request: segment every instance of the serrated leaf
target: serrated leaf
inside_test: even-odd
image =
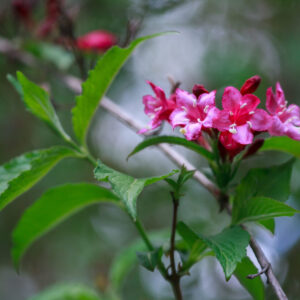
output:
[[[92,118],[100,102],[115,77],[123,65],[137,46],[144,41],[158,36],[162,34],[155,34],[136,39],[126,48],[119,48],[118,46],[114,46],[103,55],[98,61],[94,69],[90,72],[87,80],[82,85],[82,94],[76,98],[76,105],[72,111],[72,119],[74,131],[80,143],[85,144],[87,131]]]
[[[240,202],[246,201],[251,198],[255,197],[260,196],[271,198],[283,202],[287,200],[290,194],[290,182],[293,165],[295,160],[292,159],[281,165],[274,166],[269,168],[257,168],[251,169],[238,186],[236,192],[235,201]]]
[[[58,284],[49,288],[35,296],[28,299],[29,300],[101,300],[95,291],[88,287],[81,284],[69,283],[71,284]]]
[[[299,158],[300,156],[300,142],[292,139],[288,137],[272,137],[265,140],[263,145],[260,149],[260,151],[278,151],[285,152]]]
[[[112,286],[115,290],[119,290],[124,280],[133,267],[137,262],[137,258],[136,253],[139,251],[146,251],[147,248],[143,241],[139,238],[133,242],[128,246],[122,249],[120,253],[115,257],[110,270],[110,279]],[[170,234],[169,231],[161,231],[157,232],[149,233],[149,237],[152,243],[156,245],[160,245],[162,243],[167,240],[169,244],[169,238]]]
[[[253,298],[255,300],[264,300],[265,298],[265,292],[264,285],[260,276],[257,277],[253,279],[248,279],[247,276],[251,274],[257,274],[258,272],[257,268],[254,265],[251,260],[247,257],[245,257],[237,266],[234,273],[235,277],[239,280],[240,284],[248,291]]]
[[[224,229],[222,232],[216,235],[207,237],[194,233],[187,225],[182,222],[179,222],[177,228],[182,232],[189,232],[189,237],[190,243],[197,237],[198,241],[199,240],[212,250],[220,263],[223,269],[226,279],[229,280],[237,265],[246,255],[246,248],[249,244],[250,236],[248,232],[237,226],[232,227]]]
[[[68,184],[53,188],[49,190],[30,207],[27,209],[14,230],[13,235],[13,242],[12,255],[15,266],[18,266],[21,258],[30,245],[35,241],[64,220],[76,212],[92,204],[103,202],[111,202],[118,203],[118,198],[109,190],[92,184],[83,183],[79,184]]]
[[[274,235],[275,233],[275,220],[273,219],[265,219],[267,220],[262,220],[258,221],[258,224],[262,226],[269,231]]]
[[[161,260],[162,254],[163,256],[163,251],[161,247],[151,251],[145,252],[141,252],[139,251],[136,253],[139,263],[148,270],[152,272],[153,272]]]
[[[212,161],[214,158],[213,154],[204,148],[197,144],[193,142],[180,137],[170,136],[156,136],[158,137],[153,137],[147,138],[142,142],[136,146],[132,152],[128,155],[128,158],[141,151],[151,146],[157,145],[162,143],[166,143],[171,144],[184,146],[186,148],[191,150],[204,157],[210,161]]]
[[[179,171],[175,170],[169,174],[157,177],[143,178],[138,179],[133,177],[117,171],[107,166],[100,161],[99,160],[94,172],[96,179],[100,181],[108,181],[111,185],[112,189],[115,193],[123,202],[128,212],[135,221],[136,217],[136,202],[139,195],[141,193],[145,186],[152,184],[156,182],[164,179],[173,175]]]
[[[1,210],[12,201],[32,187],[37,182],[43,177],[62,159],[68,157],[77,157],[78,155],[76,152],[69,148],[60,146],[56,146],[48,149],[38,150],[27,153],[15,158],[0,167],[0,210]]]
[[[48,94],[46,91],[34,83],[27,79],[25,75],[18,71],[17,74],[17,78],[22,88],[22,92],[21,95],[29,111],[47,124],[56,132],[60,135],[66,140],[70,140],[70,138],[64,130],[52,105]],[[20,89],[15,83],[11,76],[9,79],[17,89],[20,94]]]
[[[256,221],[270,219],[275,217],[288,216],[293,216],[294,214],[300,212],[295,209],[279,201],[270,198],[262,197],[254,197],[247,201],[241,201],[234,204],[232,216],[232,223],[235,224],[243,224],[241,223]]]

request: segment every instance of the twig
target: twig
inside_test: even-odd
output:
[[[270,264],[267,265],[259,272],[255,274],[250,274],[246,277],[249,279],[253,279],[260,276],[265,273],[266,273],[266,272],[270,266]]]
[[[253,237],[251,237],[250,241],[250,245],[258,261],[262,268],[268,267],[265,273],[265,274],[267,278],[268,282],[272,287],[279,300],[288,300],[288,299],[286,295],[276,277],[272,269],[272,267],[270,263],[266,257],[263,251]]]
[[[276,277],[270,264],[263,251],[255,240],[251,237],[250,245],[262,269],[269,264],[269,267],[265,273],[269,282],[277,296],[279,300],[286,300],[288,299]],[[137,131],[145,127],[137,121],[131,116],[122,110],[121,107],[114,103],[106,97],[101,101],[100,105],[122,122],[135,131]],[[180,166],[185,165],[188,170],[196,170],[195,166],[190,163],[182,156],[168,145],[166,144],[161,144],[156,146],[167,155],[166,156],[172,160],[176,165]],[[201,172],[197,170],[194,174],[194,178],[217,198],[220,193],[218,188]],[[81,81],[77,78],[70,76],[64,76],[63,79],[67,86],[76,93],[81,93]],[[0,38],[0,52],[9,55],[9,47],[13,47],[11,49],[18,50],[10,41]],[[32,65],[36,64],[34,58],[30,56],[29,60],[23,58],[25,57],[22,52],[18,51],[14,53],[14,58],[26,64]],[[5,47],[1,47],[1,41],[5,43]]]

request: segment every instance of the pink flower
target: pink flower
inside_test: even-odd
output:
[[[221,131],[220,138],[221,143],[223,144],[225,148],[231,150],[243,145],[251,144],[253,140],[253,131],[264,131],[268,130],[271,124],[270,116],[262,109],[256,109],[260,102],[259,98],[251,94],[242,95],[240,91],[233,87],[226,87],[222,99],[223,110],[219,111],[216,118],[214,120],[214,126]]]
[[[85,50],[91,51],[104,52],[117,43],[117,40],[115,35],[106,31],[100,30],[96,30],[91,32],[90,32],[82,36],[77,39],[77,47],[82,50],[87,51]]]
[[[293,139],[300,141],[300,109],[298,105],[292,104],[288,106],[283,91],[278,81],[276,85],[276,94],[274,95],[271,87],[267,89],[266,102],[267,111],[268,110],[272,117],[272,124],[269,129],[269,134],[276,136],[281,136],[286,135]]]
[[[205,90],[204,92],[200,93],[198,97],[183,90],[177,88],[176,93],[176,103],[178,108],[174,110],[170,117],[171,124],[174,128],[180,125],[181,131],[185,135],[188,140],[194,140],[198,139],[201,135],[201,131],[213,127],[213,119],[216,115],[217,109],[215,106],[215,98],[216,90],[209,93]]]
[[[148,124],[148,128],[143,129],[138,132],[142,134],[150,130],[155,129],[161,125],[163,121],[169,121],[170,115],[176,106],[175,95],[171,95],[169,100],[167,99],[163,90],[159,87],[148,81],[148,83],[152,89],[155,95],[155,98],[151,95],[147,95],[143,97],[143,102],[145,106],[144,112],[153,120]]]

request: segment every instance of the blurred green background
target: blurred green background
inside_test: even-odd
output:
[[[167,91],[171,88],[166,77],[170,76],[181,82],[182,87],[190,90],[195,83],[203,83],[209,90],[216,89],[219,102],[225,85],[241,86],[247,78],[257,74],[262,77],[262,83],[257,93],[264,104],[266,88],[280,81],[289,102],[300,104],[299,92],[300,64],[300,1],[294,0],[192,0],[188,1],[132,0],[79,0],[64,2],[67,11],[73,16],[76,36],[98,29],[108,30],[119,37],[120,42],[125,40],[128,20],[142,20],[137,36],[172,30],[180,34],[166,35],[147,42],[137,50],[118,76],[110,89],[108,96],[136,118],[146,123],[149,119],[143,114],[142,96],[151,92],[145,81],[149,79]],[[94,181],[92,170],[89,164],[72,158],[62,162],[32,189],[0,213],[0,300],[25,300],[53,284],[67,282],[81,282],[101,291],[107,286],[109,267],[115,255],[135,239],[137,234],[129,219],[122,211],[110,205],[93,206],[74,216],[37,242],[28,252],[23,262],[20,275],[14,270],[10,256],[11,232],[24,210],[49,188],[66,182]],[[38,66],[29,67],[10,56],[0,54],[0,158],[1,164],[24,152],[48,147],[61,142],[49,129],[26,111],[19,97],[6,79],[6,75],[21,70],[33,81],[46,85],[58,106],[58,112],[66,128],[71,131],[69,107],[74,106],[74,94],[64,86],[58,74],[65,73],[79,76],[79,71],[70,54],[66,51],[53,53],[39,48],[39,41],[17,20],[12,10],[11,1],[0,1],[0,37],[8,39],[19,45],[39,60]],[[156,149],[147,150],[126,162],[126,156],[142,139],[100,108],[94,119],[89,135],[89,143],[94,154],[109,165],[138,177],[161,174],[176,167]],[[252,228],[272,263],[290,299],[299,300],[300,290],[300,216],[281,218],[276,221],[276,236],[272,237],[268,233],[257,228]],[[186,299],[220,300],[251,299],[234,278],[226,283],[220,267],[214,258],[207,258],[192,269],[191,277],[184,277],[183,284]],[[225,213],[219,213],[216,201],[197,183],[190,180],[178,216],[206,235],[219,232],[229,221]],[[160,183],[142,192],[138,208],[145,226],[149,230],[168,228],[171,222],[171,203],[166,185]],[[122,300],[172,299],[171,291],[156,272],[150,273],[141,267],[135,266],[125,281],[122,290]],[[246,161],[240,176],[244,174],[249,167],[276,164],[288,159],[286,155],[268,153]],[[292,193],[289,204],[300,209],[300,164],[298,160],[293,171]],[[43,18],[46,1],[35,1],[34,17],[37,21]],[[199,167],[206,167],[204,162],[186,150],[177,149]],[[41,42],[53,43],[58,38],[55,34]],[[167,125],[162,131],[172,135],[172,131]],[[95,58],[87,55],[88,62],[92,65]],[[275,298],[268,289],[269,300]]]

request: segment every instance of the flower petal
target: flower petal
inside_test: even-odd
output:
[[[265,131],[269,129],[272,124],[272,119],[266,111],[262,109],[256,109],[249,122],[250,122],[252,129],[256,131]]]
[[[286,106],[285,96],[281,86],[279,82],[277,82],[276,85],[276,95],[277,105],[278,105],[283,108],[284,107]]]
[[[151,87],[157,98],[160,99],[164,104],[166,101],[166,97],[164,91],[158,86],[157,86],[151,82],[149,81],[147,81],[147,82]]]
[[[232,136],[233,136],[230,132],[226,131],[227,132],[222,132],[219,137],[220,141],[225,148],[229,150],[232,150],[236,149],[240,147],[240,144],[233,140]]]
[[[198,101],[198,106],[200,110],[205,112],[209,107],[215,106],[215,98],[216,92],[215,90],[209,93],[203,93],[203,94],[199,96]]]
[[[202,123],[206,128],[210,128],[214,127],[214,120],[218,117],[219,109],[215,107],[211,107],[208,111],[206,116]]]
[[[222,99],[222,103],[223,107],[225,110],[234,112],[238,110],[240,107],[242,96],[240,92],[240,91],[233,87],[229,87],[231,86],[225,88],[224,93]]]
[[[197,99],[196,99],[195,95],[189,93],[181,89],[176,89],[176,100],[177,106],[181,107],[182,106],[186,107],[188,109],[193,109],[195,108],[197,103]]]
[[[214,110],[215,116],[213,120],[213,127],[219,130],[220,131],[224,131],[229,130],[229,126],[231,125],[230,116],[229,112],[225,110],[219,110],[216,108],[215,112]]]
[[[275,115],[277,110],[278,104],[275,98],[275,96],[271,87],[270,86],[267,90],[266,95],[266,105],[267,109],[271,115]]]
[[[186,138],[189,140],[194,140],[198,139],[201,134],[202,124],[200,123],[189,123],[184,127],[185,133]]]
[[[243,145],[251,144],[253,140],[253,135],[248,124],[243,124],[245,125],[237,126],[236,129],[237,133],[233,134],[232,136],[233,140],[234,140],[239,143]]]
[[[185,125],[189,123],[189,118],[188,120],[187,115],[186,111],[185,111],[181,109],[176,109],[171,113],[170,118],[170,122],[173,128],[177,127],[175,126],[180,126]]]
[[[248,95],[243,96],[241,101],[240,110],[240,114],[248,113],[255,110],[258,105],[259,105],[260,101],[260,100],[257,96],[250,94],[246,94]]]
[[[286,131],[287,136],[288,136],[293,139],[299,141],[300,141],[300,127],[296,126],[291,125],[293,124],[288,124],[287,129],[287,133]]]
[[[285,135],[286,129],[286,128],[279,118],[276,115],[272,117],[272,124],[269,129],[270,136],[271,135],[276,136],[280,136]]]

